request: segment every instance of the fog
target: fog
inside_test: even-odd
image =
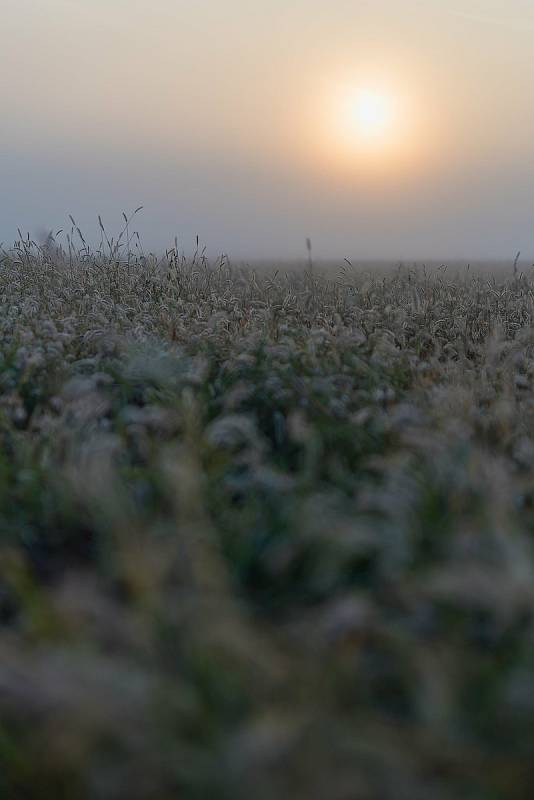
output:
[[[276,0],[177,1],[165,0],[4,0],[0,88],[3,121],[0,133],[0,239],[9,244],[20,229],[36,236],[39,231],[66,227],[70,213],[90,238],[96,235],[97,214],[101,214],[112,233],[120,228],[122,212],[144,205],[137,226],[147,246],[160,249],[177,237],[187,251],[198,234],[210,253],[226,252],[237,258],[299,258],[310,236],[317,258],[454,259],[512,258],[517,250],[534,257],[534,109],[532,105],[534,8],[527,0],[464,2],[374,0],[370,2],[301,0],[289,4]],[[333,99],[341,86],[373,85],[374,80],[405,101],[405,131],[392,124],[387,148],[373,153],[347,145]]]

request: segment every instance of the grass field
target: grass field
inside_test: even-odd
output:
[[[201,252],[188,260],[172,249],[162,258],[130,253],[113,243],[93,252],[20,241],[1,259],[0,285],[0,796],[6,800],[250,800],[528,800],[534,784],[534,279],[510,268],[508,276],[399,267],[374,275],[359,268],[270,273],[208,262]]]

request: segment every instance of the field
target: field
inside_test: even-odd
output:
[[[6,800],[250,800],[528,800],[534,780],[534,280],[511,266],[503,277],[458,270],[397,267],[378,273],[349,265],[326,272],[310,265],[287,272],[232,267],[225,258],[210,264],[201,251],[186,259],[173,248],[160,258],[109,242],[93,252],[21,240],[0,261],[0,796]]]

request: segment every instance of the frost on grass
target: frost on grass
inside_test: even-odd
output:
[[[534,780],[534,336],[534,283],[527,277],[492,278],[398,269],[380,277],[361,273],[271,275],[183,259],[170,250],[164,259],[72,254],[23,242],[1,260],[0,284],[0,795],[7,798],[64,797],[97,800],[165,798],[395,800],[529,798]]]

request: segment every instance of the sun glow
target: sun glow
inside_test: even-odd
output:
[[[402,174],[413,175],[426,168],[437,139],[425,111],[425,106],[416,90],[417,80],[413,76],[401,74],[400,70],[392,68],[390,76],[382,69],[372,70],[360,69],[360,79],[355,82],[331,79],[322,87],[323,111],[320,137],[316,139],[318,162],[333,175],[338,173],[349,181],[355,176],[366,177],[373,181],[394,179]]]
[[[348,96],[346,103],[347,124],[352,128],[354,135],[363,139],[377,141],[391,135],[395,120],[395,104],[392,98],[386,94],[370,89],[361,89]]]
[[[336,115],[340,138],[345,148],[369,157],[373,154],[383,157],[397,149],[405,135],[406,120],[406,111],[399,95],[392,90],[368,87],[350,88],[340,93],[337,103]]]

